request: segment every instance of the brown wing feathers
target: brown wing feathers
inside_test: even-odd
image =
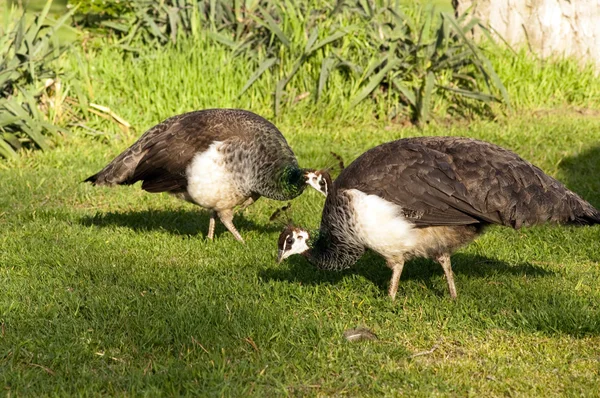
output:
[[[400,140],[377,147],[365,153],[343,171],[334,184],[336,189],[348,189],[355,188],[369,194],[375,194],[402,207],[406,217],[419,226],[440,225],[465,225],[479,222],[501,224],[515,228],[547,222],[570,223],[600,223],[600,214],[588,203],[536,167],[509,151],[488,143],[470,139],[442,137],[426,137]]]
[[[100,185],[132,184],[138,181],[143,181],[142,188],[150,192],[162,192],[166,191],[177,192],[184,190],[187,185],[186,168],[196,153],[205,151],[216,140],[225,140],[238,133],[244,123],[265,123],[266,121],[249,112],[237,110],[205,110],[174,116],[151,128],[135,143],[115,159],[101,171],[85,180]]]

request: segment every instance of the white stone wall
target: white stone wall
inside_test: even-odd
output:
[[[545,58],[554,55],[575,57],[583,62],[594,62],[600,72],[600,0],[456,0],[458,13],[462,13],[471,6],[473,15],[486,22],[509,43],[514,46],[527,45],[540,56]]]

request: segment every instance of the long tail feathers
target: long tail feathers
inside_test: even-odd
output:
[[[97,173],[93,175],[82,181],[83,182],[89,182],[93,185],[96,185],[96,182],[100,173]]]
[[[600,213],[599,211],[595,211],[595,212],[588,214],[581,215],[576,217],[573,223],[579,225],[593,225],[600,224]]]
[[[111,186],[133,183],[130,179],[134,174],[137,166],[145,153],[132,146],[114,159],[100,171],[84,180],[84,182],[89,182],[94,185]]]

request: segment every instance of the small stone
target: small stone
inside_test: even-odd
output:
[[[364,340],[376,340],[378,339],[377,335],[367,328],[363,327],[359,327],[357,328],[349,329],[345,330],[343,334],[346,339],[351,342],[359,341]]]

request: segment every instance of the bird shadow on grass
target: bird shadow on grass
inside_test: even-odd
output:
[[[457,314],[468,313],[469,322],[475,324],[480,323],[481,328],[503,328],[507,330],[519,330],[550,335],[565,334],[578,338],[593,335],[600,336],[600,317],[595,298],[574,292],[555,272],[527,263],[512,265],[486,256],[458,253],[452,257],[454,273],[461,279],[457,281],[458,299],[454,303]],[[300,258],[290,258],[287,265],[280,268],[263,270],[259,275],[264,280],[287,281],[309,285],[334,284],[351,275],[359,275],[370,281],[382,291],[382,298],[386,295],[391,275],[382,258],[373,253],[368,253],[350,270],[339,272],[319,271]],[[428,296],[437,296],[438,299],[423,299],[438,305],[436,300],[442,299],[452,303],[445,283],[440,289],[439,278],[444,275],[440,265],[426,259],[418,259],[406,263],[400,282],[399,296],[410,294],[402,288],[403,282],[416,281],[423,286]],[[454,312],[451,305],[448,309],[450,317]]]
[[[193,235],[206,236],[209,224],[209,213],[205,211],[180,209],[182,210],[151,210],[118,212],[98,213],[93,216],[85,216],[80,219],[80,223],[85,226],[112,227],[117,226],[126,227],[136,231],[150,231],[154,230],[165,231],[177,235]],[[240,214],[235,214],[233,223],[240,232],[244,231],[255,230],[265,233],[275,232],[279,230],[279,226],[271,225],[260,225]],[[217,218],[215,233],[216,237],[224,233],[229,233]]]
[[[600,178],[597,177],[600,175],[600,146],[596,146],[579,154],[572,156],[563,159],[559,165],[561,171],[560,178],[565,185],[579,194],[597,208],[600,208]]]
[[[370,281],[380,289],[386,291],[388,287],[392,272],[386,265],[385,260],[377,254],[369,251],[350,269],[339,272],[325,271],[319,270],[300,257],[291,257],[279,269],[269,269],[262,271],[260,276],[268,280],[289,281],[312,285],[321,284],[335,284],[349,275],[359,275]],[[484,277],[494,274],[525,275],[536,277],[548,276],[555,273],[532,264],[526,263],[511,265],[502,261],[484,256],[458,253],[452,256],[452,269],[456,275],[466,275],[474,277]],[[444,274],[441,265],[426,259],[417,259],[406,262],[400,281],[419,281],[430,289],[434,289],[432,279]],[[447,290],[440,293],[440,295],[448,294]]]

